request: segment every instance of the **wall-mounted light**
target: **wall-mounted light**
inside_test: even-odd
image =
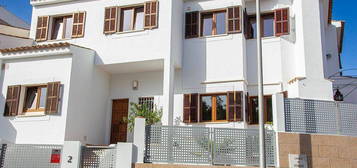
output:
[[[344,97],[343,94],[338,90],[340,89],[337,89],[334,96],[334,100],[337,101],[344,101]]]
[[[133,90],[138,90],[139,85],[139,81],[135,80],[132,82],[132,86]]]

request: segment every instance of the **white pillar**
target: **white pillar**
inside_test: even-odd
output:
[[[61,168],[78,168],[80,167],[81,155],[81,149],[82,145],[81,142],[77,141],[65,141],[63,146],[61,158]]]
[[[169,125],[173,125],[173,113],[174,91],[174,81],[175,69],[173,63],[173,59],[169,57],[166,57],[164,61],[164,68],[163,87],[163,123]]]
[[[116,150],[117,150],[116,161],[116,168],[131,168],[132,164],[133,156],[132,154],[133,150],[133,144],[131,143],[117,143]]]
[[[133,163],[143,163],[144,161],[145,143],[145,118],[136,118],[135,121],[134,131],[133,148],[134,148],[132,154],[133,152]]]
[[[277,93],[272,96],[273,114],[273,126],[275,131],[278,132],[285,132],[285,122],[284,105],[284,95],[281,93]]]

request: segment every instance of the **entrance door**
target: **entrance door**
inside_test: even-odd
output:
[[[127,118],[128,116],[128,110],[129,100],[127,99],[121,99],[117,100],[113,100],[112,107],[112,114],[111,133],[111,137],[110,142],[111,144],[115,144],[118,142],[126,142],[127,140],[127,124],[124,122],[123,118]]]

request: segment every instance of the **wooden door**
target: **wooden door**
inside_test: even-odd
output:
[[[124,122],[123,118],[127,118],[128,116],[128,112],[129,100],[127,99],[121,99],[117,100],[113,100],[112,105],[112,114],[111,133],[111,138],[110,142],[111,144],[115,144],[118,142],[126,142],[127,138],[127,123]]]

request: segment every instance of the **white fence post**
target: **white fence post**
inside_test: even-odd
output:
[[[77,141],[65,141],[63,147],[63,149],[61,157],[61,168],[78,168],[80,167],[81,157],[81,149],[82,145],[81,142]]]
[[[273,126],[275,131],[278,132],[285,132],[285,119],[284,102],[284,95],[281,93],[277,93],[272,96],[273,112]]]
[[[133,144],[131,143],[117,143],[116,150],[117,150],[116,163],[116,168],[130,168],[132,167],[133,155],[132,156],[133,148]]]
[[[134,146],[133,155],[133,163],[144,163],[145,137],[145,127],[146,123],[145,122],[145,118],[136,118],[135,120],[134,133],[134,137],[133,141]]]

